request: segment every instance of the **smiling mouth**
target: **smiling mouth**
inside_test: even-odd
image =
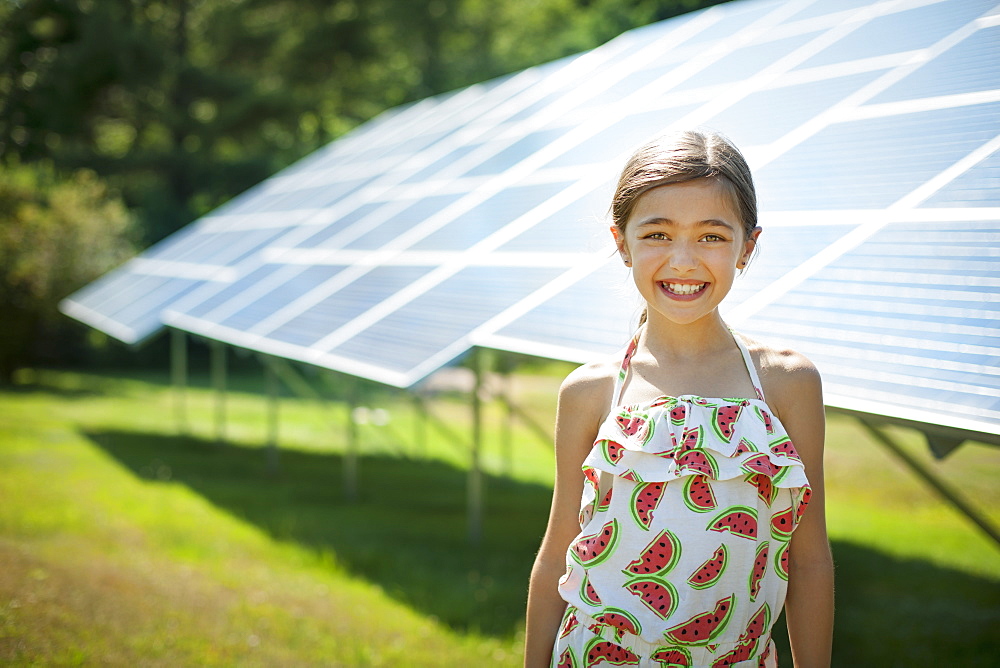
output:
[[[666,282],[661,282],[660,284],[667,292],[678,295],[685,296],[696,294],[704,289],[707,285],[707,283],[696,283],[692,284],[684,283],[685,284]]]

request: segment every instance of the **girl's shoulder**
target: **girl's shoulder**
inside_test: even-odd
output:
[[[780,416],[788,406],[796,405],[804,400],[816,399],[821,401],[821,378],[816,366],[804,355],[791,349],[775,346],[740,334],[758,370],[763,392],[772,409]]]
[[[593,419],[595,425],[599,425],[607,415],[612,399],[616,379],[622,361],[609,357],[589,362],[573,370],[562,382],[559,392],[559,412],[566,411],[577,416],[588,416]]]

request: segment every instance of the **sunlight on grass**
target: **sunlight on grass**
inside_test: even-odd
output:
[[[265,454],[266,406],[252,379],[235,378],[228,399],[227,444],[215,443],[213,393],[201,387],[189,391],[190,435],[177,435],[171,392],[161,375],[134,378],[38,370],[21,376],[18,390],[0,393],[0,662],[9,664],[429,666],[519,665],[526,580],[544,526],[551,492],[552,446],[515,424],[512,461],[504,452],[501,406],[488,404],[483,460],[487,475],[484,542],[476,548],[466,541],[465,499],[467,443],[453,443],[431,425],[421,446],[413,403],[399,393],[370,391],[364,401],[390,411],[390,427],[363,426],[358,501],[348,504],[341,489],[346,432],[344,406],[282,398],[281,472],[270,474]],[[839,578],[836,665],[926,665],[987,665],[997,651],[1000,550],[925,489],[848,419],[833,416],[829,422],[829,518]],[[1000,450],[971,444],[935,467],[996,518]],[[551,422],[558,375],[517,376],[516,395],[542,424]],[[437,398],[434,411],[464,438],[470,433],[471,412],[460,396]],[[920,437],[901,433],[905,446],[926,457]]]

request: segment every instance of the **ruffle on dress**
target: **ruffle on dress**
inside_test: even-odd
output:
[[[666,482],[691,476],[702,476],[711,482],[741,477],[760,489],[803,488],[796,501],[808,501],[809,489],[804,466],[791,440],[770,413],[766,403],[758,399],[712,399],[691,395],[677,397],[662,397],[646,405],[621,407],[602,424],[594,444],[583,465],[586,482],[581,507],[581,525],[592,515],[600,494],[606,494],[612,485],[601,483],[602,472],[639,483]]]

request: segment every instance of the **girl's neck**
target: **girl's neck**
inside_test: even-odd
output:
[[[679,324],[663,318],[658,318],[655,313],[647,320],[640,342],[640,348],[646,350],[655,358],[684,358],[689,359],[714,354],[720,350],[732,347],[733,336],[717,311],[695,322],[687,324]]]

